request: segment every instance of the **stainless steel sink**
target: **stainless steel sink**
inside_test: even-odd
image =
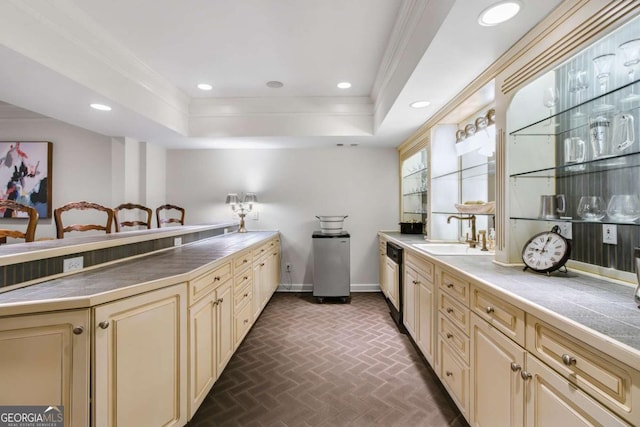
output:
[[[420,250],[433,255],[494,255],[494,252],[486,251],[481,251],[481,247],[471,248],[466,244],[450,243],[426,243],[424,244],[414,244],[413,246]]]

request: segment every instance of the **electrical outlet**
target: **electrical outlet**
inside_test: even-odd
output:
[[[286,263],[285,266],[286,272],[291,272],[292,270],[292,265],[290,263]]]
[[[79,257],[67,258],[63,260],[63,272],[65,273],[83,269],[83,258],[84,257],[80,256]]]
[[[181,246],[182,244],[182,237],[175,237],[174,240],[174,246]]]
[[[617,226],[614,224],[603,224],[603,242],[604,244],[608,244],[617,245]]]
[[[572,239],[572,223],[570,222],[554,222],[553,225],[559,227],[560,234],[565,238],[568,239]]]
[[[259,219],[259,211],[253,211],[252,214],[252,219],[256,221],[260,220]]]

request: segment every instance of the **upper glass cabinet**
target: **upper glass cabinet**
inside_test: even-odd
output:
[[[422,223],[424,228],[428,214],[428,165],[427,150],[423,149],[401,162],[402,220],[404,222]]]

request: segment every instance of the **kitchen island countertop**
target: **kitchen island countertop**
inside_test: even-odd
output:
[[[216,262],[277,235],[278,231],[253,231],[245,233],[228,233],[189,244],[100,267],[2,293],[0,293],[0,316],[23,314],[89,307],[190,280],[210,269]]]

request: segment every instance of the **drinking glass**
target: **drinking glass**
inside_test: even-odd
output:
[[[599,196],[584,196],[580,198],[580,199],[577,211],[578,216],[583,219],[589,221],[598,221],[605,217],[606,211],[606,206],[603,198]]]
[[[593,58],[592,63],[593,61],[595,67],[596,77],[598,79],[600,87],[600,95],[604,95],[607,91],[607,87],[612,65],[616,54],[604,54]],[[609,104],[606,104],[604,97],[602,97],[602,102],[594,107],[594,111],[606,111],[611,110],[615,107]]]
[[[640,201],[636,194],[626,194],[624,195],[613,195],[610,200],[607,207],[607,214],[609,218],[615,221],[626,222],[632,222],[636,220],[640,217]]]
[[[629,78],[629,82],[633,82],[634,80],[636,66],[640,63],[640,39],[633,39],[621,44],[619,47],[622,51],[625,59],[624,66],[629,68],[628,74]],[[621,101],[625,103],[640,100],[640,95],[635,94],[634,87],[631,85],[630,94],[625,97]]]
[[[568,71],[568,91],[575,95],[575,103],[574,105],[578,106],[582,103],[582,92],[589,87],[589,83],[588,79],[587,74],[584,70],[577,69],[573,69]],[[579,106],[573,114],[575,116],[582,116],[585,114],[581,112]]]
[[[586,162],[586,146],[585,141],[578,137],[569,137],[564,140],[564,165],[573,165],[566,168],[569,170],[574,171],[579,170],[584,170],[585,165],[581,163]]]
[[[549,122],[544,126],[559,126],[559,123],[553,123],[552,117],[553,113],[553,107],[558,103],[559,97],[559,90],[554,87],[549,87],[544,90],[543,95],[543,103],[549,110]]]

